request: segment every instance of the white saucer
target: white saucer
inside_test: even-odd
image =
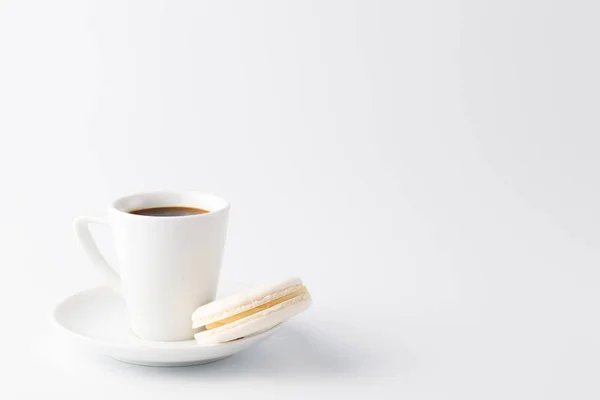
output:
[[[280,325],[263,332],[227,343],[208,345],[199,345],[194,340],[178,342],[155,342],[139,339],[131,333],[124,301],[121,296],[108,287],[100,287],[82,291],[65,299],[56,306],[53,317],[58,330],[74,340],[85,345],[95,351],[126,363],[150,366],[184,366],[208,363],[228,357],[262,341],[276,331]],[[228,284],[230,290],[233,284]]]

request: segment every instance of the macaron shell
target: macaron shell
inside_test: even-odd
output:
[[[303,285],[302,281],[298,278],[293,277],[266,284],[260,285],[246,291],[232,295],[223,299],[217,300],[196,309],[192,316],[192,326],[196,328],[227,318],[271,301],[295,291],[301,289]]]
[[[199,344],[210,344],[226,342],[255,334],[271,328],[300,313],[307,309],[311,304],[311,299],[308,293],[279,304],[266,310],[212,330],[207,330],[197,333],[194,337]]]

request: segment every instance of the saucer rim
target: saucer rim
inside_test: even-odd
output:
[[[58,312],[65,304],[76,296],[96,291],[104,291],[108,290],[115,291],[107,285],[101,285],[78,291],[60,300],[54,307],[52,313],[52,320],[54,327],[71,337],[85,342],[93,346],[105,347],[115,349],[130,349],[134,348],[145,349],[150,349],[158,351],[172,351],[176,349],[187,348],[220,348],[234,346],[238,346],[270,335],[280,329],[283,322],[271,328],[230,342],[209,344],[199,344],[193,339],[182,341],[166,342],[168,341],[151,341],[138,338],[132,333],[131,334],[135,341],[129,344],[119,343],[104,339],[95,339],[72,330],[68,328],[59,321]]]

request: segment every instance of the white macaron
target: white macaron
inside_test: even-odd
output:
[[[227,342],[267,330],[307,309],[311,303],[311,297],[301,280],[297,278],[291,278],[259,286],[249,290],[199,307],[192,315],[193,328],[204,328],[194,335],[196,340],[199,344],[207,344]]]

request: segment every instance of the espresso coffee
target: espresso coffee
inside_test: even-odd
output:
[[[162,207],[148,208],[129,211],[129,213],[137,215],[149,216],[162,217],[169,217],[186,216],[202,214],[209,213],[209,211],[203,209],[197,208],[188,207],[172,206],[167,207]]]

